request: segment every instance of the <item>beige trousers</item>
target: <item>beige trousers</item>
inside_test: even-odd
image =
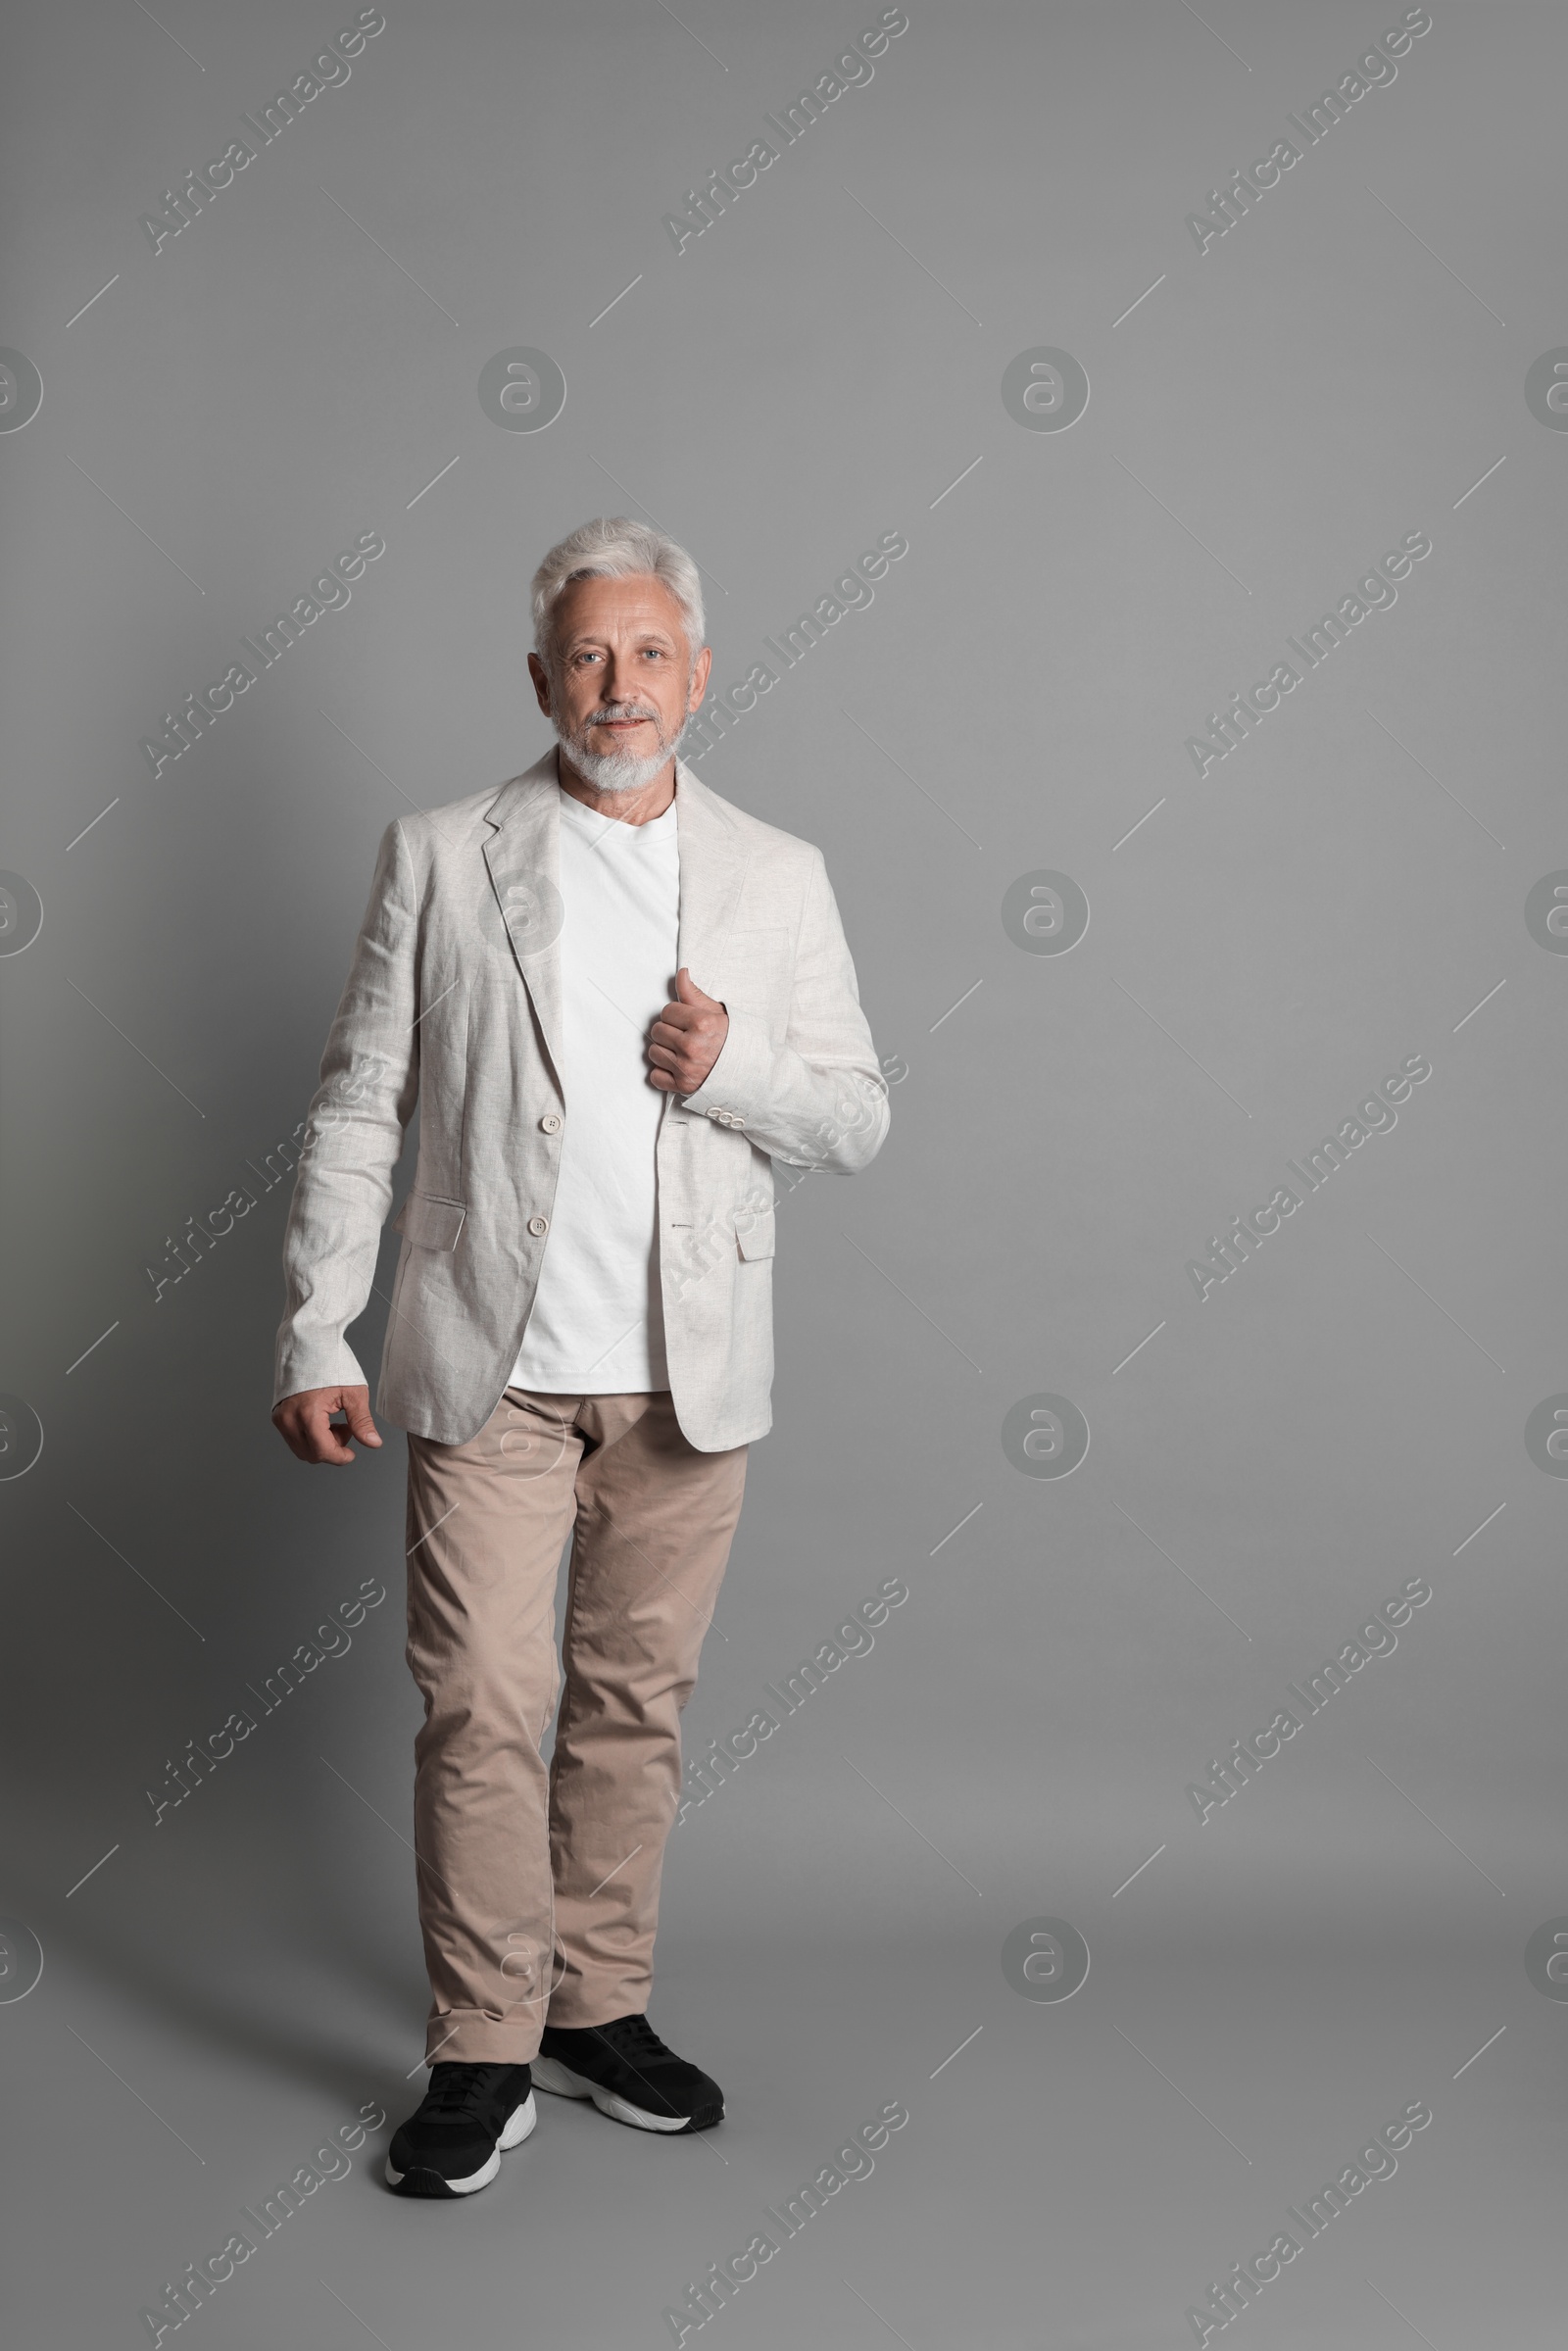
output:
[[[544,2023],[579,2029],[648,2008],[662,1855],[681,1792],[680,1713],[687,1702],[742,1504],[748,1447],[702,1453],[680,1433],[669,1393],[553,1396],[511,1388],[477,1437],[459,1446],[408,1436],[408,1662],[426,1704],[416,1745],[415,1835],[419,1913],[431,1991],[426,2060],[522,2064],[536,2054]],[[555,1591],[566,1534],[575,1532],[561,1660],[555,1643]],[[564,1664],[564,1693],[548,1770],[539,1750],[560,1695]]]

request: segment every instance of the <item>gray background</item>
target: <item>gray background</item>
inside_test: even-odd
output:
[[[1526,1977],[1527,1936],[1567,1908],[1559,1809],[1564,1486],[1525,1453],[1528,1413],[1568,1385],[1561,1308],[1559,1041],[1568,965],[1526,931],[1527,891],[1568,861],[1561,785],[1561,524],[1568,444],[1526,408],[1526,368],[1564,340],[1559,148],[1567,24],[1548,6],[1444,4],[1398,69],[1202,255],[1183,220],[1401,16],[1351,5],[932,6],[717,224],[677,256],[661,219],[877,17],[866,7],[387,5],[387,30],[187,229],[155,254],[137,220],[353,18],[171,0],[32,19],[12,50],[0,156],[13,234],[1,337],[42,372],[42,410],[0,447],[8,545],[5,865],[42,897],[42,933],[0,970],[7,1086],[3,1387],[42,1419],[42,1457],[3,1488],[13,1803],[0,1909],[12,1921],[5,2047],[15,2340],[111,2345],[363,2102],[414,2103],[424,2002],[408,1838],[415,1693],[401,1659],[401,1435],[340,1481],[305,1473],[268,1423],[284,1185],[155,1303],[145,1268],[303,1117],[385,822],[514,774],[547,744],[524,675],[526,579],[544,547],[591,513],[651,514],[707,566],[716,678],[728,683],[881,532],[906,532],[910,554],[700,765],[720,794],[825,848],[879,1052],[898,1057],[891,1141],[854,1187],[815,1177],[780,1207],[776,1403],[688,1723],[688,1751],[729,1731],[886,1576],[908,1602],[671,1840],[655,2022],[724,2082],[731,2119],[707,2139],[661,2143],[559,2103],[473,2207],[403,2206],[378,2184],[384,2131],[180,2330],[216,2346],[669,2342],[662,2313],[890,2099],[908,2126],[705,2330],[739,2344],[1156,2346],[1195,2339],[1183,2315],[1411,2100],[1435,2121],[1236,2324],[1263,2347],[1559,2340],[1564,2008]],[[137,741],[365,529],[388,544],[353,594],[156,781]],[[1183,1263],[1411,1053],[1434,1074],[1253,1260],[1200,1304]],[[1410,531],[1434,552],[1241,749],[1199,780],[1183,740]],[[1200,1826],[1185,1788],[1411,1576],[1434,1600],[1236,1799]],[[388,1601],[188,1802],[154,1826],[145,1790],[368,1576]],[[546,350],[569,390],[548,432],[500,431],[475,394],[484,362],[518,344]],[[1065,1482],[1020,1476],[1000,1444],[1007,1410],[1043,1391],[1076,1403],[1093,1443]],[[1022,954],[1000,920],[1008,885],[1042,867],[1073,876],[1093,917],[1069,955]],[[1072,353],[1093,394],[1069,432],[1022,430],[1000,398],[1007,363],[1041,344]],[[1047,1915],[1087,1938],[1090,1980],[1062,2005],[1021,1997],[1002,1971],[1004,1937]],[[373,1366],[383,1300],[355,1334]]]

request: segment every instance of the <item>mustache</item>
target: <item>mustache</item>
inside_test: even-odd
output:
[[[597,707],[582,722],[585,730],[593,725],[607,722],[640,719],[659,724],[659,712],[650,708],[633,704],[613,704]]]

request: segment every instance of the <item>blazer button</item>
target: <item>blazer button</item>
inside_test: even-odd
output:
[[[553,1135],[560,1131],[563,1123],[561,1116],[553,1111],[542,1116],[539,1122],[540,1130],[547,1134]]]
[[[548,1230],[548,1220],[542,1216],[536,1215],[528,1219],[527,1228],[528,1233],[535,1237],[542,1237]]]

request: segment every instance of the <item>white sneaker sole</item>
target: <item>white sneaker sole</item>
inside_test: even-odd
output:
[[[475,2192],[490,2183],[500,2172],[502,2152],[515,2147],[531,2134],[537,2124],[537,2110],[531,2089],[527,2099],[514,2110],[505,2126],[490,2158],[475,2174],[463,2179],[448,2179],[444,2184],[449,2193],[459,2196]],[[385,2179],[394,2187],[400,2185],[406,2175],[395,2169],[389,2154],[385,2167]]]
[[[578,2099],[591,2099],[601,2113],[632,2127],[666,2133],[685,2131],[689,2118],[656,2115],[631,2105],[628,2101],[571,2071],[560,2061],[536,2056],[531,2065],[531,2080],[535,2087],[557,2095]]]

